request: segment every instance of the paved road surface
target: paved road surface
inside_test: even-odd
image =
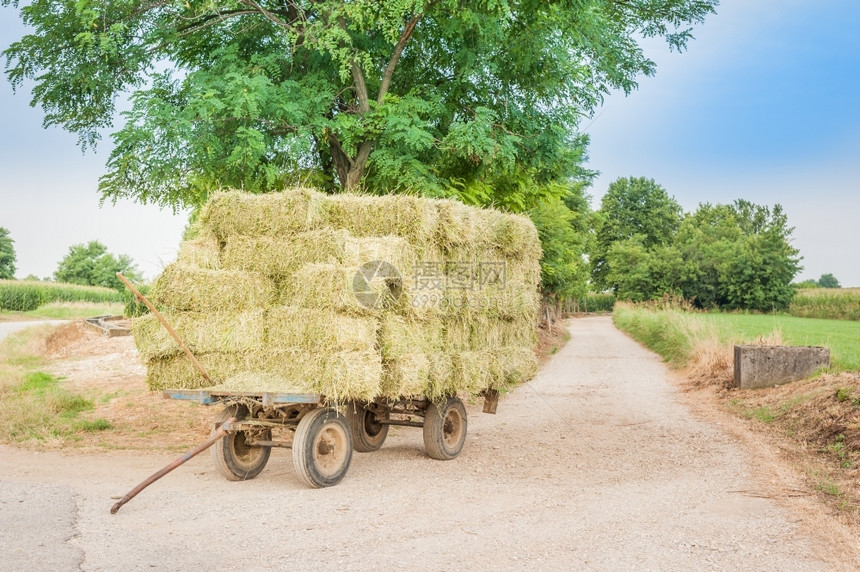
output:
[[[288,451],[274,450],[268,468],[253,482],[228,482],[220,478],[204,454],[142,493],[113,517],[108,513],[114,499],[172,459],[163,455],[111,452],[97,455],[0,449],[0,549],[7,567],[18,569],[87,570],[268,570],[298,569],[519,570],[810,570],[829,569],[818,557],[822,546],[801,532],[798,517],[768,499],[746,494],[763,482],[749,466],[750,452],[718,429],[697,419],[681,404],[660,360],[614,329],[608,317],[573,320],[570,343],[545,366],[536,380],[502,399],[496,417],[469,408],[469,437],[461,457],[449,462],[432,461],[423,454],[420,430],[397,428],[380,452],[354,455],[350,473],[339,486],[320,490],[304,489],[293,472]]]

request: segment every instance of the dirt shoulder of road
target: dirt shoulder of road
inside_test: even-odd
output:
[[[823,469],[822,461],[809,451],[803,452],[777,428],[740,416],[737,408],[725,391],[712,387],[694,387],[683,374],[676,372],[669,377],[680,390],[680,401],[698,418],[715,426],[738,442],[748,453],[748,461],[764,486],[738,492],[751,497],[772,499],[796,516],[796,521],[807,534],[823,536],[829,546],[831,563],[848,562],[860,562],[860,546],[856,540],[860,535],[860,527],[854,510],[847,510],[821,489],[820,480]],[[852,564],[845,569],[853,569]]]

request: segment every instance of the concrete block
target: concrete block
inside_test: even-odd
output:
[[[830,350],[822,347],[755,346],[745,346],[735,345],[734,350],[734,378],[735,386],[742,389],[767,387],[807,378],[819,369],[830,365]]]

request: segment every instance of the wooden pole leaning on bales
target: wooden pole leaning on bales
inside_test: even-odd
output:
[[[135,288],[132,284],[121,272],[117,272],[117,276],[135,296],[139,300],[144,303],[151,312],[160,322],[179,345],[191,361],[194,366],[202,376],[210,385],[215,385],[208,374],[179,336],[166,320],[148,299]]]

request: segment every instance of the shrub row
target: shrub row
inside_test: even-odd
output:
[[[56,302],[88,302],[101,303],[124,302],[123,294],[115,290],[107,288],[60,283],[29,281],[0,280],[0,310],[11,311],[32,311],[45,304]]]

